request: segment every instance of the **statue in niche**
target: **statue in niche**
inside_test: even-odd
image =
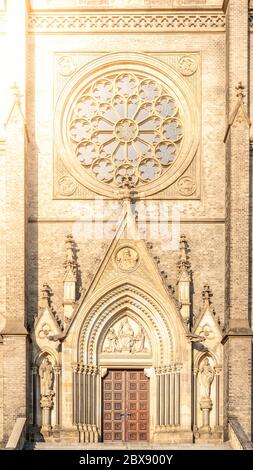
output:
[[[140,326],[139,325],[139,329],[137,334],[134,339],[134,343],[133,352],[143,352],[145,348],[145,336],[143,328]]]
[[[118,338],[115,332],[114,328],[110,328],[105,340],[104,345],[103,351],[106,352],[114,352],[117,350],[118,342]]]
[[[214,372],[213,368],[210,364],[208,357],[206,357],[203,362],[203,363],[200,368],[201,379],[203,390],[203,394],[202,398],[210,398],[211,392],[211,386],[214,379]]]
[[[131,352],[134,344],[134,333],[133,329],[129,323],[127,316],[126,318],[125,318],[121,321],[120,326],[118,332],[118,350],[122,352],[122,351],[127,352]]]
[[[39,371],[41,395],[44,396],[48,396],[53,395],[54,372],[54,371],[51,363],[48,358],[45,358],[41,364]]]

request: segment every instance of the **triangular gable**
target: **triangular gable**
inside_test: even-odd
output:
[[[143,239],[139,238],[134,216],[131,211],[130,204],[128,204],[123,211],[123,215],[119,222],[113,238],[90,284],[87,289],[83,294],[67,328],[67,332],[74,321],[82,305],[92,297],[95,292],[104,290],[106,285],[111,286],[116,280],[120,283],[138,285],[138,280],[144,282],[148,292],[148,286],[154,288],[166,298],[170,300],[174,304],[181,322],[183,323],[180,315],[178,306],[159,270],[156,262],[152,256],[147,245]]]

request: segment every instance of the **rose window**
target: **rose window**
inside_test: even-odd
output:
[[[183,127],[178,104],[170,91],[162,85],[156,81],[136,73],[123,73],[109,76],[98,80],[83,89],[74,103],[69,124],[69,133],[71,144],[77,159],[84,170],[101,182],[121,186],[127,178],[133,187],[141,183],[150,183],[169,170],[177,158],[183,138]]]

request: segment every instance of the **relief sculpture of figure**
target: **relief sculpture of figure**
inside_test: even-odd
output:
[[[143,328],[140,326],[137,334],[134,340],[134,343],[133,352],[143,352],[145,348],[145,336]]]
[[[114,352],[117,350],[118,338],[115,332],[114,328],[110,328],[105,340],[103,350],[105,352]]]
[[[211,392],[211,386],[214,379],[214,371],[212,367],[209,362],[209,359],[206,357],[204,360],[203,364],[200,369],[202,385],[203,387],[203,398],[210,398]]]
[[[130,270],[134,268],[137,264],[139,258],[138,254],[134,249],[125,247],[127,248],[125,248],[121,249],[118,253],[116,258],[117,262],[121,269],[126,270]]]
[[[120,351],[131,352],[134,342],[134,332],[131,326],[128,321],[128,318],[124,318],[121,323],[119,328],[118,335],[119,340],[118,349]]]
[[[39,371],[41,388],[41,395],[44,396],[48,396],[53,394],[53,390],[54,374],[53,367],[51,363],[48,358],[45,358],[41,364]]]

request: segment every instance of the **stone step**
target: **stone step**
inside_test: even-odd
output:
[[[85,450],[89,451],[98,450],[134,450],[138,449],[143,450],[208,450],[233,450],[228,442],[217,444],[203,444],[199,443],[193,444],[185,443],[187,444],[173,444],[133,443],[128,443],[106,444],[104,443],[90,444],[72,443],[56,442],[26,442],[24,448],[26,450]]]

